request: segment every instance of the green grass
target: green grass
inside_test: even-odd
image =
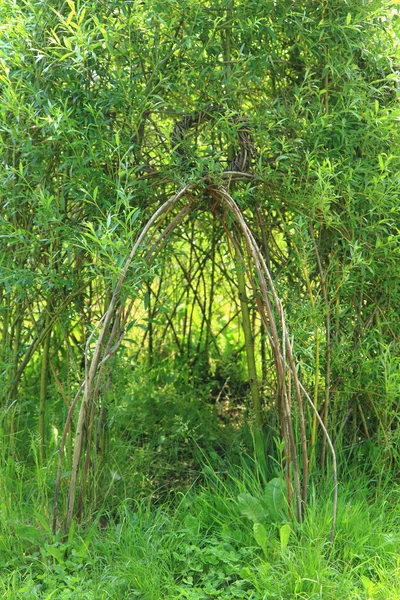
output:
[[[329,542],[332,514],[332,481],[313,475],[306,517],[301,525],[296,523],[287,504],[279,466],[279,443],[275,442],[277,459],[253,460],[251,445],[257,443],[246,431],[219,421],[214,407],[208,404],[210,387],[181,382],[182,371],[166,370],[162,378],[158,369],[156,380],[138,373],[135,385],[117,398],[111,417],[115,423],[106,465],[98,482],[101,492],[88,508],[85,521],[71,530],[68,541],[52,535],[50,529],[57,442],[46,466],[40,467],[36,459],[37,440],[33,438],[29,449],[22,437],[19,441],[23,462],[8,456],[4,448],[0,453],[0,599],[104,600],[109,599],[173,600],[177,599],[260,600],[322,599],[327,600],[400,600],[400,488],[388,470],[382,475],[370,459],[367,447],[350,458],[339,451],[341,477],[336,538],[332,547]]]
[[[256,439],[252,438],[248,429],[219,420],[214,406],[208,403],[210,387],[182,381],[182,371],[157,371],[157,380],[138,371],[136,384],[118,395],[110,416],[114,423],[106,464],[98,481],[98,497],[89,505],[82,523],[72,528],[67,541],[51,534],[50,523],[55,474],[57,441],[46,466],[40,467],[36,458],[37,438],[28,448],[23,437],[16,439],[23,461],[7,456],[4,446],[0,453],[0,599],[83,599],[200,600],[212,598],[220,600],[303,600],[400,600],[400,488],[391,472],[378,470],[379,460],[368,454],[368,447],[357,446],[357,455],[339,450],[340,481],[337,529],[333,546],[329,543],[332,514],[332,481],[313,474],[310,486],[310,498],[303,524],[298,524],[292,519],[280,473],[280,444],[275,440],[275,459],[265,459]],[[64,478],[63,500],[69,477]],[[251,457],[256,446],[258,461]],[[68,476],[68,460],[64,469]]]
[[[4,471],[1,486],[0,598],[115,599],[170,600],[184,598],[195,600],[214,598],[221,600],[248,599],[330,599],[398,600],[400,596],[400,490],[398,486],[377,489],[363,477],[340,485],[336,540],[330,554],[329,538],[331,514],[330,483],[320,483],[318,489],[313,489],[305,521],[299,526],[290,520],[284,507],[272,518],[268,511],[249,519],[245,504],[238,499],[239,494],[249,493],[258,506],[267,506],[266,487],[247,469],[232,469],[219,475],[206,466],[202,483],[158,507],[146,502],[127,498],[108,516],[86,529],[73,530],[65,544],[50,534],[47,524],[49,516],[43,509],[43,498],[33,480],[20,470],[20,477],[12,481]],[[289,541],[283,539],[280,529],[287,522],[291,523]],[[13,474],[19,470],[12,464]],[[44,470],[39,477],[47,477]]]

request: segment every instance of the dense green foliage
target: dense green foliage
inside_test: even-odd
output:
[[[29,0],[0,3],[0,374],[1,556],[7,557],[16,536],[19,558],[4,558],[7,574],[0,579],[4,598],[264,598],[395,598],[400,584],[395,554],[399,510],[398,487],[400,383],[399,314],[400,180],[398,7],[380,0],[287,0],[79,1]],[[239,242],[237,225],[215,190],[228,189],[252,231],[282,303],[296,364],[290,365],[308,391],[335,445],[341,477],[337,541],[328,552],[332,485],[325,477],[333,464],[313,410],[296,403],[295,376],[286,379],[295,440],[289,449],[289,429],[279,395],[283,385],[260,307],[260,277],[251,264],[248,240]],[[74,464],[79,433],[79,386],[87,377],[101,317],[110,306],[123,264],[146,222],[164,202],[184,188],[188,211],[178,223],[180,204],[161,219],[166,237],[148,258],[161,226],[150,232],[126,274],[111,323],[120,337],[108,360],[84,424],[84,449]],[[66,450],[60,460],[60,506],[54,529],[60,531],[67,509],[68,484],[75,467],[80,484],[72,511],[77,518],[68,541],[50,533],[58,455],[64,429]],[[297,470],[303,473],[303,499],[310,498],[303,523],[295,523],[293,497]],[[261,502],[274,488],[283,505],[274,515]],[[283,338],[283,319],[275,307],[267,325],[278,322],[278,335]],[[350,477],[360,489],[352,493]]]

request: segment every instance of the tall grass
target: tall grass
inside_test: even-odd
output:
[[[240,498],[245,494],[261,502],[265,501],[266,485],[246,467],[230,467],[221,474],[205,463],[202,482],[157,508],[148,501],[125,498],[112,513],[104,513],[90,528],[74,529],[66,541],[51,535],[43,509],[46,497],[39,498],[34,471],[10,483],[10,465],[3,465],[0,505],[1,514],[0,560],[1,564],[0,591],[3,598],[67,598],[98,599],[141,598],[145,600],[162,600],[184,598],[199,600],[210,598],[232,600],[236,598],[257,599],[346,599],[398,600],[400,587],[400,488],[396,486],[376,488],[364,477],[341,483],[336,541],[330,554],[329,543],[331,513],[330,482],[322,481],[314,488],[304,523],[296,524],[290,519],[289,539],[282,539],[282,524],[289,523],[284,509],[275,520],[266,516],[263,525],[265,536],[261,538]],[[13,464],[13,474],[19,473]]]
[[[310,499],[303,523],[296,523],[283,484],[281,445],[276,437],[272,456],[263,457],[259,442],[246,427],[242,432],[218,421],[215,410],[207,403],[210,387],[182,383],[180,374],[166,380],[157,371],[157,382],[138,373],[134,389],[127,387],[109,411],[115,424],[108,452],[108,459],[99,477],[99,493],[89,508],[91,518],[72,528],[67,539],[52,535],[50,527],[56,456],[51,456],[43,466],[37,458],[37,438],[28,439],[23,462],[4,450],[0,454],[0,597],[7,599],[111,599],[174,600],[182,599],[256,600],[325,599],[398,600],[400,596],[400,489],[392,471],[379,472],[380,457],[372,454],[368,442],[349,448],[337,448],[341,475],[336,538],[332,546],[329,541],[332,516],[332,480],[315,470],[311,482]]]

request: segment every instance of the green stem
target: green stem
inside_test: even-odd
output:
[[[39,403],[39,419],[38,423],[39,445],[39,456],[40,464],[43,464],[46,458],[46,437],[45,433],[46,409],[46,405],[48,381],[49,359],[49,355],[51,332],[51,328],[49,327],[50,319],[50,307],[51,303],[48,299],[45,320],[45,329],[48,330],[44,339],[41,366],[40,388]]]
[[[255,358],[254,349],[254,341],[251,327],[250,314],[246,289],[243,260],[241,256],[238,247],[235,250],[235,258],[237,274],[238,288],[242,319],[242,326],[245,339],[245,346],[248,369],[249,382],[252,401],[256,426],[259,431],[262,427],[262,417],[260,397],[259,393]]]

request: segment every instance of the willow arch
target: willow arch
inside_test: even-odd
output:
[[[96,429],[95,420],[97,403],[107,361],[116,353],[124,338],[124,331],[136,297],[125,306],[121,301],[121,291],[133,259],[140,257],[147,264],[151,264],[157,252],[165,245],[175,229],[188,214],[196,210],[206,194],[212,201],[208,208],[223,226],[227,237],[233,245],[241,261],[245,264],[242,247],[248,259],[247,275],[257,299],[257,309],[269,341],[274,363],[278,385],[279,407],[279,427],[286,446],[286,451],[293,465],[293,478],[297,519],[301,521],[307,500],[308,476],[308,455],[303,398],[308,403],[316,416],[332,454],[333,472],[333,511],[331,541],[334,537],[337,506],[337,477],[336,458],[333,444],[322,420],[309,395],[299,379],[291,342],[285,320],[282,304],[276,291],[272,277],[258,245],[239,207],[225,185],[218,185],[205,178],[200,182],[187,184],[160,206],[145,225],[132,248],[121,271],[107,310],[87,340],[85,347],[85,377],[69,409],[60,445],[54,504],[53,533],[57,530],[59,496],[64,448],[73,413],[81,397],[75,435],[73,456],[64,529],[67,534],[72,524],[78,496],[83,501],[85,487],[91,475],[91,463]],[[300,449],[297,448],[292,417],[292,388],[296,400],[299,419]],[[175,215],[168,224],[164,226],[165,218],[175,210]],[[226,219],[229,214],[235,226],[230,231]],[[90,344],[97,333],[97,339],[90,357]],[[100,418],[97,424],[97,430],[103,426]]]

